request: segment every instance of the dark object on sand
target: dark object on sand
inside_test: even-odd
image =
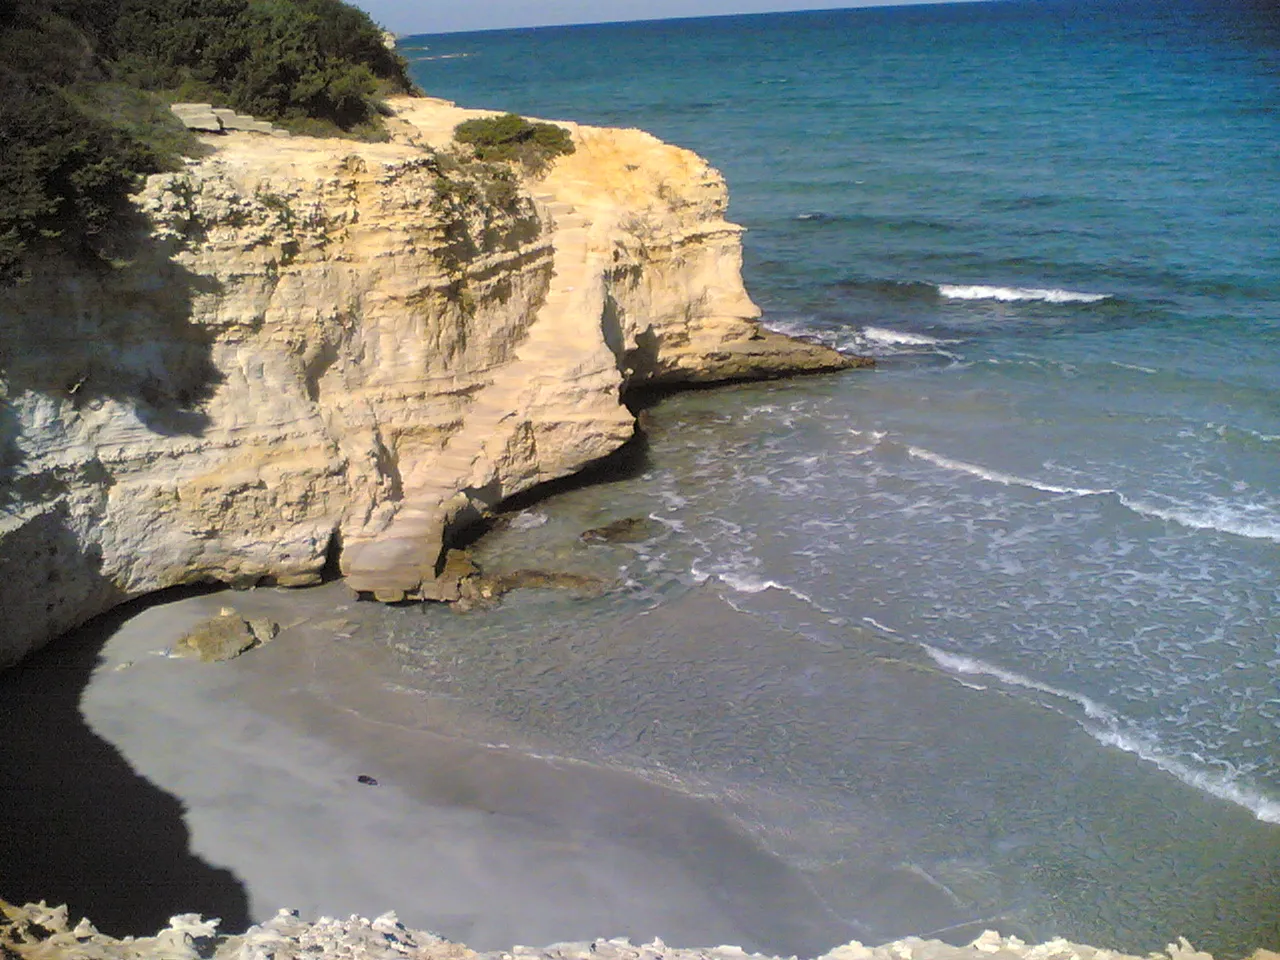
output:
[[[371,776],[362,774],[357,777],[357,781],[362,784],[372,786],[378,786],[378,780]]]

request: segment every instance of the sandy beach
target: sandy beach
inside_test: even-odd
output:
[[[740,611],[711,580],[644,612],[593,600],[587,620],[559,620],[576,601],[544,590],[514,593],[496,610],[471,613],[355,602],[342,581],[311,589],[172,593],[117,610],[0,677],[0,701],[17,721],[0,747],[0,877],[7,900],[65,902],[115,936],[154,930],[180,912],[218,916],[233,933],[289,907],[305,918],[398,913],[405,923],[487,951],[614,936],[694,948],[730,943],[776,955],[817,956],[850,939],[876,944],[915,933],[964,944],[989,927],[1034,943],[1063,929],[1097,941],[1102,922],[1155,928],[1166,938],[1196,926],[1182,916],[1201,902],[1180,897],[1152,917],[1132,879],[1199,855],[1232,863],[1230,900],[1207,895],[1203,902],[1265,917],[1269,834],[1243,810],[1194,793],[1169,806],[1174,780],[1125,753],[1098,751],[1069,718],[956,682],[866,635],[860,647],[823,646]],[[1035,829],[1057,829],[1063,848],[1089,860],[1082,872],[1062,858],[1045,860],[1081,898],[1105,879],[1121,889],[1101,921],[1076,918],[1068,901],[1045,921],[1001,889],[1026,870],[947,852],[924,858],[917,848],[966,842],[965,810],[1002,846],[1037,844]],[[279,636],[227,663],[203,663],[169,655],[183,634],[223,610],[280,623]],[[838,761],[852,800],[836,805],[828,788],[778,793],[767,764],[785,764],[802,781]],[[765,610],[798,601],[775,591],[756,600]],[[807,642],[810,668],[789,665]],[[753,714],[771,704],[777,720],[764,724]],[[1042,744],[1039,765],[1020,760]]]
[[[105,618],[42,658],[2,678],[9,704],[34,711],[56,676],[62,706],[43,751],[34,735],[23,754],[23,782],[9,782],[6,802],[17,814],[9,843],[32,845],[24,876],[5,876],[7,895],[65,898],[105,927],[135,933],[166,912],[200,911],[221,916],[228,928],[263,920],[285,906],[309,916],[379,913],[394,906],[407,924],[430,928],[480,949],[609,935],[702,945],[729,943],[776,952],[820,952],[850,936],[795,872],[763,849],[710,803],[623,772],[537,756],[471,740],[455,706],[388,688],[389,670],[373,646],[351,641],[360,614],[341,582],[305,592],[273,590],[196,595]],[[225,607],[278,620],[284,628],[277,639],[229,663],[206,664],[164,655],[187,629]],[[80,728],[74,737],[97,748],[58,749],[65,730]],[[146,853],[163,835],[166,854]],[[45,728],[40,716],[32,715],[30,730]],[[77,697],[82,720],[70,717]]]

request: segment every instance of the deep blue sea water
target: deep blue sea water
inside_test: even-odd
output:
[[[422,88],[462,104],[643,129],[704,154],[729,181],[732,219],[747,226],[745,278],[769,325],[879,357],[877,371],[672,397],[655,408],[648,461],[631,479],[567,494],[522,513],[479,549],[574,568],[616,567],[630,590],[594,603],[519,600],[462,628],[445,616],[404,649],[450,664],[449,688],[590,758],[667,775],[729,798],[761,840],[808,872],[833,909],[870,940],[997,917],[1032,934],[1095,938],[1141,951],[1180,933],[1227,952],[1280,943],[1280,101],[1280,10],[1269,2],[1025,0],[414,37],[400,43]],[[650,515],[661,532],[641,546],[587,549],[572,538],[585,525],[635,513]],[[871,878],[934,891],[945,905],[914,924],[872,907]],[[692,646],[674,629],[641,631],[644,617],[688,623]],[[738,619],[705,619],[708,592]]]

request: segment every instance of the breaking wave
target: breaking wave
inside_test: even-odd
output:
[[[988,676],[1008,685],[1036,691],[1078,705],[1086,719],[1097,724],[1080,721],[1081,727],[1100,743],[1126,751],[1153,765],[1187,785],[1247,809],[1260,821],[1280,825],[1280,802],[1255,789],[1242,784],[1230,773],[1196,768],[1165,752],[1153,738],[1127,731],[1123,720],[1105,706],[1090,698],[1046,684],[971,657],[949,653],[922,643],[929,656],[948,673],[964,676]]]
[[[946,469],[967,474],[990,482],[1033,489],[1052,494],[1079,497],[1110,496],[1136,514],[1177,524],[1190,529],[1218,532],[1249,538],[1280,542],[1280,517],[1267,507],[1228,501],[1199,506],[1180,503],[1164,505],[1126,495],[1114,489],[1066,487],[1002,472],[940,455],[923,448],[908,447],[909,455]]]
[[[1021,288],[979,285],[960,285],[940,284],[937,289],[942,296],[949,299],[966,300],[994,300],[1003,302],[1036,301],[1061,304],[1068,303],[1093,303],[1108,299],[1110,295],[1077,292],[1063,289],[1033,288]]]
[[[955,460],[922,448],[912,446],[908,448],[908,453],[912,456],[948,470],[965,473],[987,481],[1009,486],[1020,486],[1058,495],[1087,496],[1114,494],[1114,490],[1066,487],[1055,485],[994,470],[959,460]]]
[[[886,345],[935,346],[951,341],[946,341],[925,335],[909,333],[871,326],[868,326],[862,330],[862,335],[866,340]]]
[[[701,570],[696,561],[691,567],[690,574],[696,583],[703,583],[713,577],[737,592],[745,594],[758,594],[770,590],[777,590],[789,594],[806,603],[817,606],[813,598],[801,591],[775,580],[761,578],[739,571],[723,568],[710,571]]]

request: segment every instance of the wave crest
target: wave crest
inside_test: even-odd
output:
[[[909,455],[948,470],[965,473],[978,478],[1008,486],[1020,486],[1058,495],[1087,496],[1114,494],[1114,490],[1065,487],[1055,485],[994,470],[960,460],[955,460],[922,448],[912,446],[907,448]]]
[[[886,345],[903,346],[936,346],[949,341],[945,341],[922,334],[915,334],[883,328],[868,326],[863,329],[862,335],[866,340]]]
[[[1150,737],[1127,731],[1121,717],[1093,699],[1040,682],[971,657],[946,652],[922,643],[923,648],[936,663],[949,673],[965,676],[988,676],[1008,685],[1036,691],[1078,705],[1088,720],[1096,721],[1100,727],[1081,721],[1080,726],[1100,743],[1132,753],[1189,786],[1247,809],[1261,822],[1280,824],[1280,802],[1250,787],[1243,785],[1231,774],[1196,768],[1169,754]]]
[[[1181,503],[1163,505],[1132,497],[1111,488],[1087,488],[1065,487],[1011,474],[950,458],[919,447],[908,447],[908,455],[948,470],[964,473],[990,482],[1033,489],[1056,495],[1080,497],[1111,496],[1127,509],[1144,517],[1175,523],[1188,529],[1230,534],[1247,538],[1280,542],[1280,517],[1266,507],[1232,502],[1221,502],[1209,505],[1196,505]]]
[[[1088,293],[1052,288],[1024,288],[978,285],[961,285],[939,284],[937,290],[944,298],[960,300],[994,300],[1004,302],[1035,301],[1060,304],[1069,303],[1093,303],[1109,299],[1109,295]]]

